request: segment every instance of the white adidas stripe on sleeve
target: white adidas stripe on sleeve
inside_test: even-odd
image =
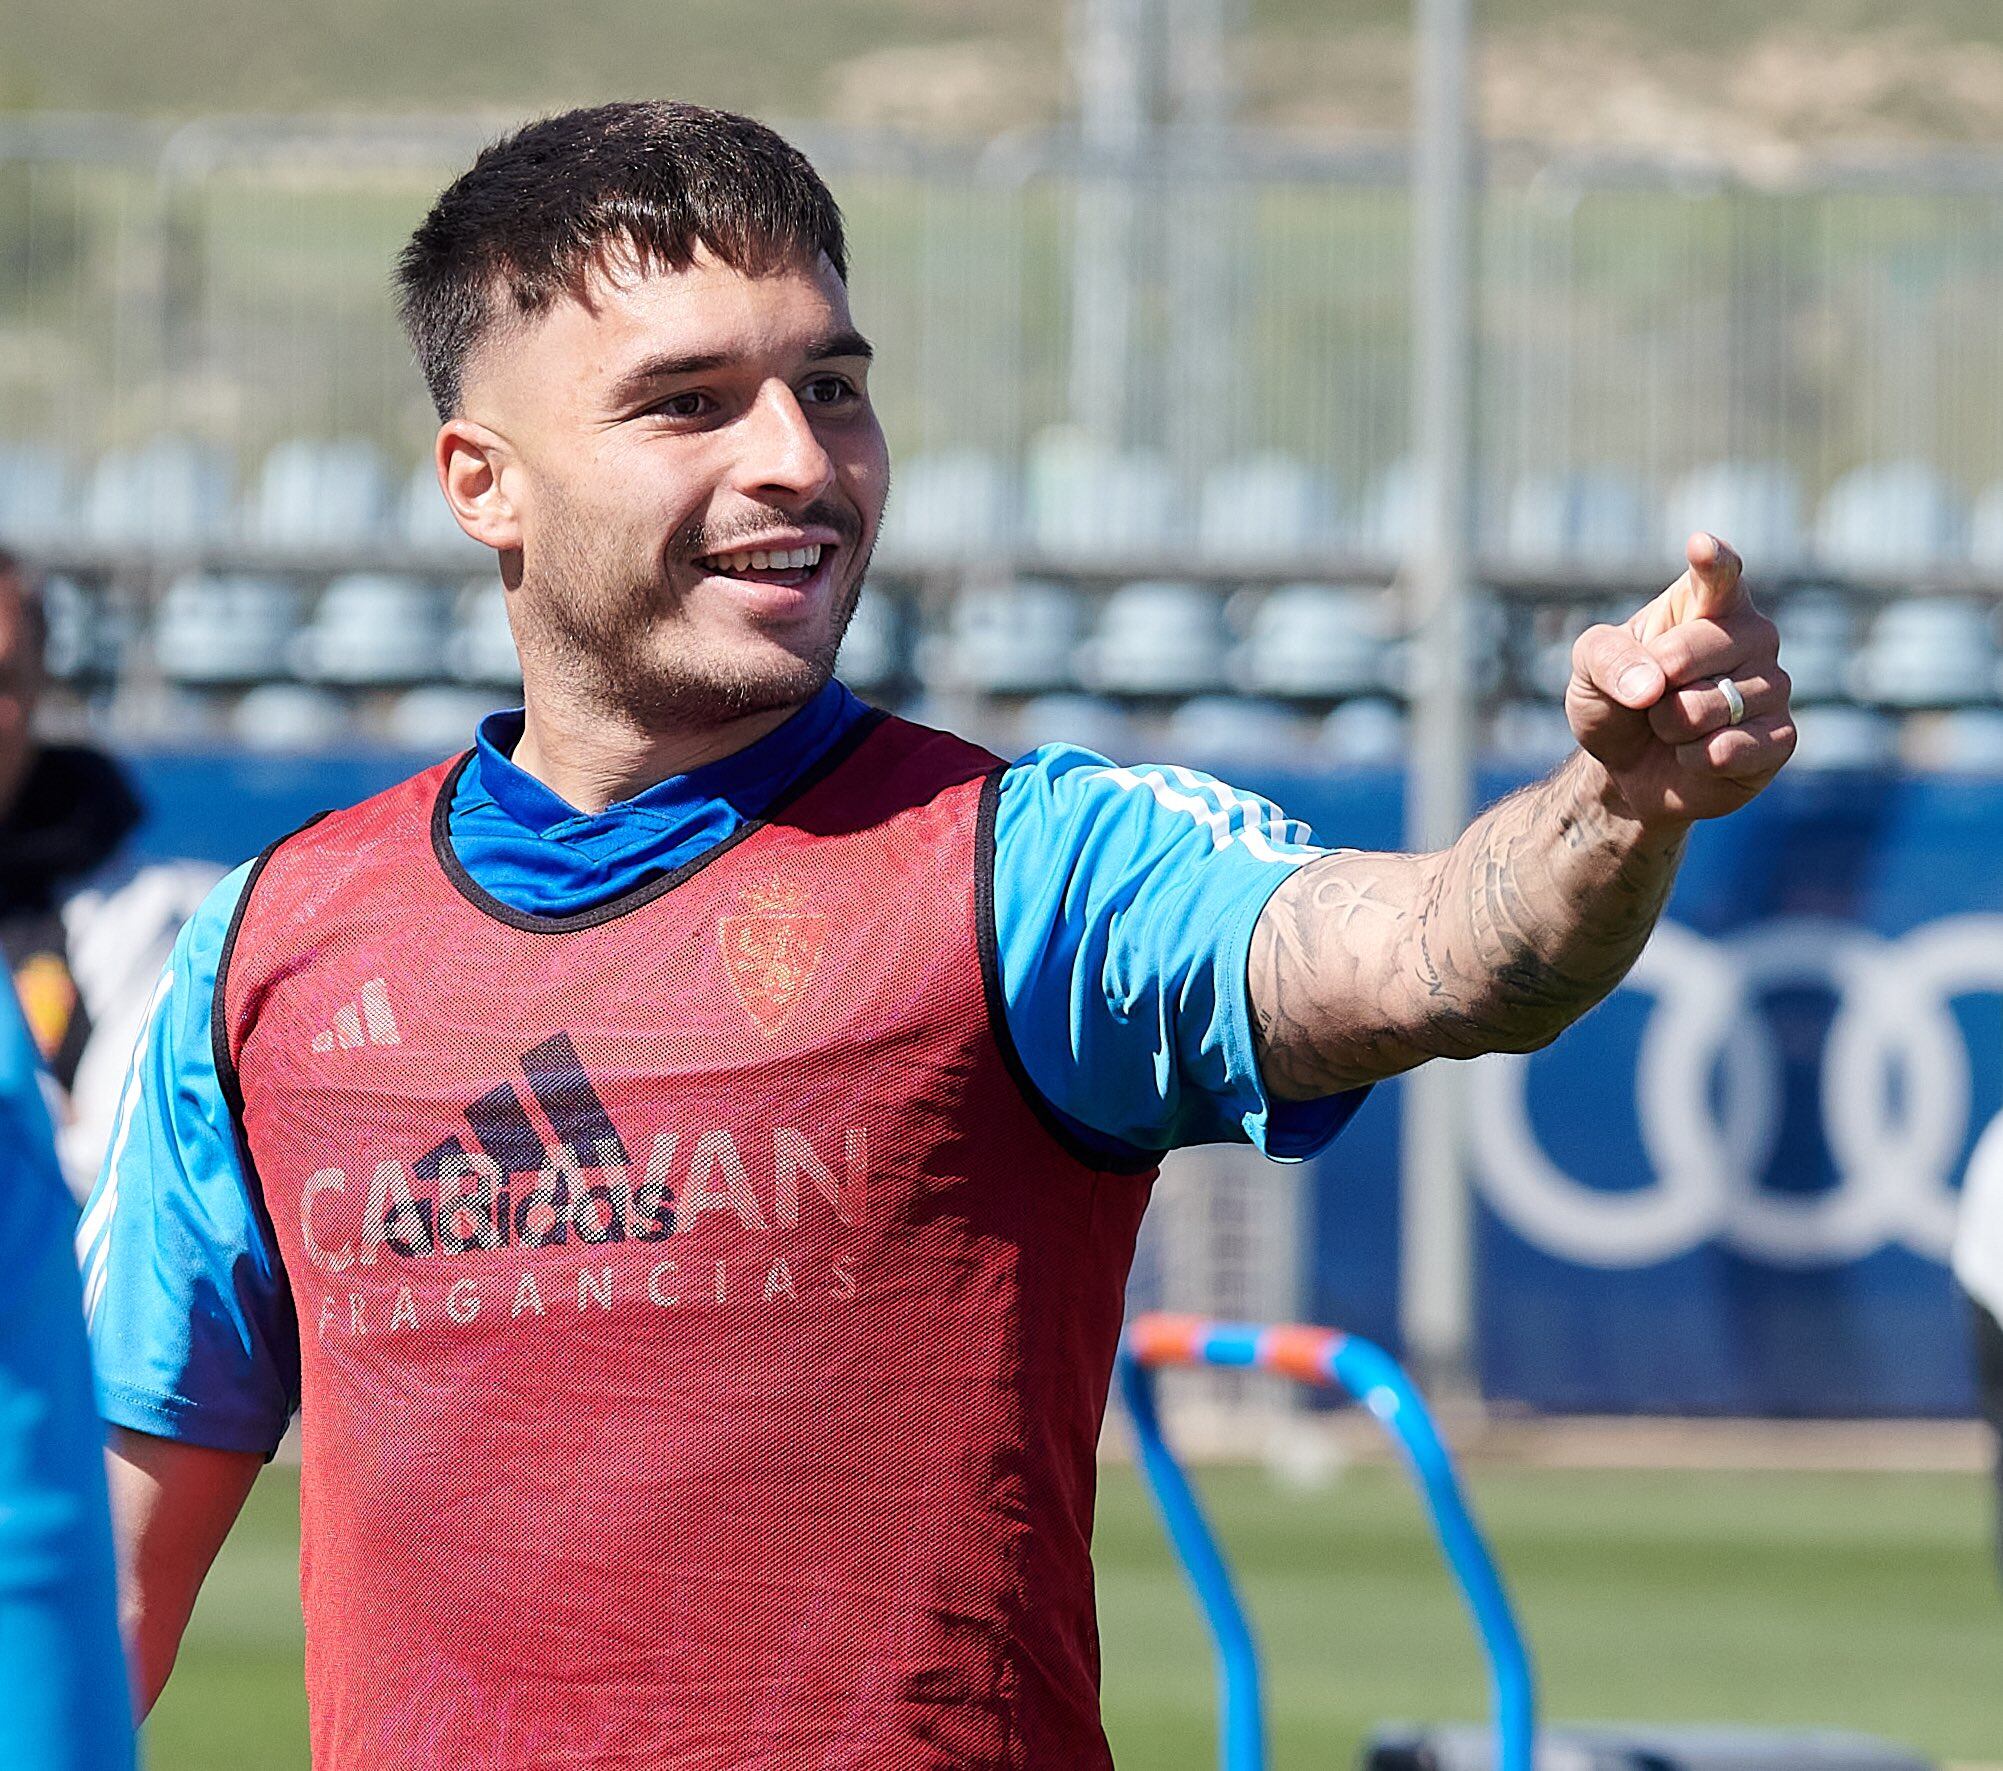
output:
[[[172,991],[172,961],[163,971],[147,1009],[127,1073],[101,1187],[78,1226],[75,1243],[83,1273],[86,1326],[93,1325],[107,1280],[112,1228],[119,1196],[119,1169],[142,1092],[144,1067],[153,1036]]]
[[[1090,771],[1091,778],[1106,780],[1126,791],[1146,791],[1166,810],[1185,816],[1209,832],[1213,851],[1239,845],[1260,861],[1288,865],[1329,852],[1309,842],[1307,826],[1286,818],[1268,802],[1191,769],[1173,765],[1136,770],[1116,765]]]

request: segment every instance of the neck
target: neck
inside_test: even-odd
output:
[[[0,753],[0,820],[12,813],[36,754],[36,747],[30,743]]]
[[[526,701],[523,734],[512,758],[516,765],[581,812],[593,815],[674,775],[682,774],[746,748],[784,723],[802,704],[792,704],[691,727],[643,728],[595,711],[587,717],[531,696]]]

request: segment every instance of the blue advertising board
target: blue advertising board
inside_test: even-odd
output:
[[[1698,828],[1659,936],[1616,996],[1544,1053],[1472,1065],[1479,1379],[1487,1396],[1547,1410],[1812,1415],[1952,1414],[1971,1406],[1964,1326],[1945,1264],[1962,1165],[2003,1096],[2003,782],[1803,774],[1787,777],[1733,820]],[[136,760],[152,816],[142,839],[149,852],[237,860],[321,807],[352,801],[410,771],[412,759],[381,755],[302,759],[161,755]],[[1397,1345],[1397,1104],[1395,1087],[1381,1089],[1315,1170],[1310,1296],[1316,1316]],[[1382,771],[1276,775],[1236,771],[1334,844],[1397,847],[1402,817],[1399,779]]]

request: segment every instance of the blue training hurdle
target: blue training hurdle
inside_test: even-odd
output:
[[[1167,1365],[1254,1369],[1346,1391],[1370,1411],[1393,1436],[1420,1490],[1443,1553],[1473,1618],[1489,1665],[1497,1771],[1532,1771],[1537,1724],[1532,1664],[1503,1583],[1462,1493],[1451,1459],[1422,1396],[1396,1361],[1369,1341],[1328,1329],[1225,1322],[1155,1313],[1134,1319],[1123,1338],[1115,1376],[1136,1435],[1142,1474],[1210,1631],[1220,1670],[1222,1771],[1265,1771],[1267,1756],[1259,1658],[1252,1627],[1192,1486],[1164,1437],[1156,1401],[1154,1371]]]

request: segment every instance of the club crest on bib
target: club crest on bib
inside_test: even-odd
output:
[[[809,909],[805,891],[798,883],[776,876],[748,883],[739,892],[739,910],[719,916],[719,938],[728,978],[741,1004],[764,1032],[773,1033],[816,975],[825,943],[826,917]]]

